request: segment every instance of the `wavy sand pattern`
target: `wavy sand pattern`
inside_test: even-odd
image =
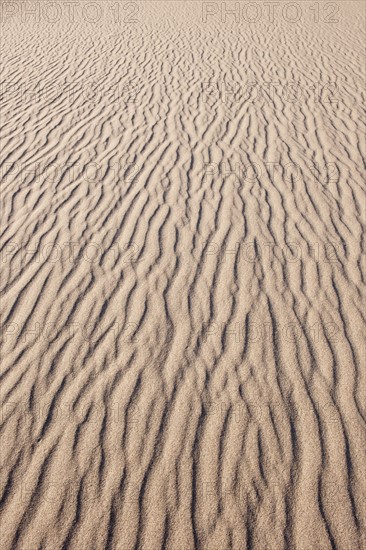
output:
[[[365,8],[362,2],[280,4],[271,15],[260,1],[258,16],[241,2],[239,15],[224,14],[221,2],[81,2],[72,8],[65,2],[37,2],[34,16],[26,2],[2,2],[1,131],[2,222],[1,227],[1,440],[1,548],[25,550],[230,550],[356,550],[366,548],[365,527],[365,320],[364,305],[365,261],[364,115],[363,111]]]

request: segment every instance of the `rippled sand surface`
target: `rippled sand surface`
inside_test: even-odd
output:
[[[364,162],[365,6],[361,1],[252,3],[163,1],[31,2],[13,2],[1,1],[1,337],[1,547],[5,550],[365,550],[366,475],[365,462],[365,197]]]

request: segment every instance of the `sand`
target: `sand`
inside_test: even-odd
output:
[[[361,2],[238,2],[137,1],[11,2],[1,1],[1,391],[1,548],[23,550],[333,550],[365,550],[366,475],[365,410],[365,225],[364,147],[365,5]]]

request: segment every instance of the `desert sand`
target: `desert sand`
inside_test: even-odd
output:
[[[360,550],[366,548],[365,337],[365,205],[364,164],[365,6],[363,2],[236,2],[136,1],[1,1],[1,515],[1,548],[5,550]]]

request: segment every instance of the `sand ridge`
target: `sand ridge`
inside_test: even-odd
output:
[[[7,549],[32,550],[163,550],[356,550],[365,548],[365,260],[365,201],[364,170],[365,6],[360,2],[280,2],[272,10],[262,2],[248,3],[149,1],[139,2],[79,1],[78,5],[44,2],[1,2],[1,261],[1,547]]]

